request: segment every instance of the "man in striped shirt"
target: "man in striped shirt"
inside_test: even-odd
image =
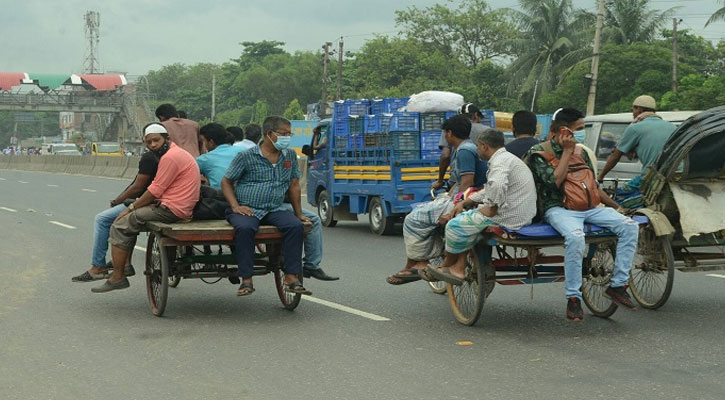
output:
[[[238,274],[242,281],[237,293],[240,297],[254,293],[252,279],[253,272],[254,238],[260,224],[274,225],[283,233],[283,250],[285,274],[284,283],[290,292],[311,295],[302,285],[298,277],[302,270],[303,222],[310,221],[302,214],[299,179],[301,175],[298,166],[296,152],[289,148],[291,134],[291,122],[279,116],[270,116],[265,119],[262,128],[264,140],[259,146],[238,153],[231,163],[222,181],[222,191],[231,208],[227,210],[227,220],[235,229],[235,249],[238,265]],[[284,210],[285,194],[289,191],[293,212]]]
[[[514,230],[519,229],[531,222],[537,211],[537,201],[535,184],[531,171],[525,163],[504,148],[504,136],[502,132],[494,129],[488,129],[482,133],[472,134],[472,140],[476,143],[478,155],[488,161],[487,181],[484,188],[471,195],[464,201],[456,205],[450,215],[455,217],[448,222],[445,229],[446,256],[443,265],[435,270],[429,265],[425,272],[436,278],[458,286],[465,278],[465,253],[477,243],[480,233],[491,225],[499,225]],[[465,208],[470,208],[476,205],[479,207],[464,212]]]

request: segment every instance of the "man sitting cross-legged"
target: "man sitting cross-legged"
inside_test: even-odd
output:
[[[529,224],[536,214],[536,192],[532,173],[524,162],[504,148],[504,134],[496,129],[489,129],[481,133],[472,134],[472,140],[477,146],[478,155],[488,162],[487,180],[484,188],[471,195],[464,201],[456,205],[451,213],[456,216],[447,223],[445,231],[446,256],[442,266],[437,269],[428,266],[425,272],[440,280],[460,285],[465,277],[465,253],[475,245],[481,232],[489,226],[498,225],[515,230]],[[476,209],[463,211],[478,204]]]
[[[260,224],[275,225],[282,233],[285,277],[284,284],[290,292],[311,295],[302,285],[298,277],[302,270],[301,260],[304,231],[303,222],[308,222],[301,209],[300,174],[295,151],[289,148],[291,136],[291,122],[279,116],[270,116],[265,119],[263,126],[264,141],[257,147],[239,153],[233,160],[222,181],[222,192],[232,208],[227,210],[227,219],[235,231],[235,249],[238,266],[238,274],[242,281],[237,293],[240,297],[254,293],[253,278],[254,237]],[[284,196],[288,191],[294,212],[283,211]]]
[[[446,140],[454,149],[451,159],[451,166],[450,179],[452,186],[447,195],[441,195],[433,201],[420,205],[404,218],[403,231],[407,261],[403,270],[387,278],[387,282],[394,285],[398,285],[420,280],[419,272],[428,265],[429,260],[442,254],[443,250],[442,236],[439,227],[446,224],[447,220],[440,218],[445,214],[449,213],[454,207],[453,197],[459,192],[463,192],[472,187],[480,187],[485,183],[486,163],[478,157],[476,146],[469,138],[471,130],[471,122],[463,115],[457,115],[445,121],[442,127]]]
[[[99,293],[128,288],[130,284],[124,275],[124,267],[135,244],[138,234],[143,230],[146,223],[151,221],[172,222],[191,218],[193,209],[199,199],[200,185],[200,173],[194,158],[186,151],[171,142],[166,141],[167,132],[162,124],[150,124],[144,129],[145,142],[157,140],[165,142],[158,151],[162,154],[155,178],[143,194],[118,215],[110,230],[110,242],[112,250],[113,273],[103,285],[92,289],[93,292]]]

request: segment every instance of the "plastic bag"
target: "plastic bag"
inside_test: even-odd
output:
[[[441,112],[458,110],[464,103],[464,99],[462,95],[453,92],[435,91],[424,91],[410,97],[406,109],[410,112],[418,112],[422,113],[431,112]]]

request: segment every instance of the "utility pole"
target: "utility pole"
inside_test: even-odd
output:
[[[677,34],[678,22],[679,24],[678,18],[673,18],[673,56],[672,61],[673,65],[672,82],[672,91],[676,93],[677,92],[678,80],[677,76],[678,72],[677,68],[678,60],[678,53]]]
[[[211,121],[214,122],[215,116],[215,91],[216,81],[215,74],[213,74],[212,77],[212,94],[211,113]]]
[[[343,37],[341,36],[339,40],[339,52],[338,56],[337,77],[337,83],[336,98],[340,101],[342,98],[342,86],[341,88],[342,81],[342,75],[343,53],[343,45],[344,47]]]
[[[595,33],[593,55],[591,69],[591,78],[587,104],[586,115],[594,115],[596,96],[599,63],[600,54],[601,35],[605,5],[603,0],[599,0]]]
[[[320,104],[320,111],[321,117],[326,115],[327,97],[328,68],[329,64],[329,49],[333,42],[326,42],[322,47],[324,51],[323,58],[323,67],[322,88],[322,92]]]

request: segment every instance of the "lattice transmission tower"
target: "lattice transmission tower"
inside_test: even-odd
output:
[[[100,72],[100,66],[98,52],[99,41],[100,13],[96,11],[87,11],[84,16],[85,22],[85,34],[87,42],[86,56],[85,58],[84,65],[85,73],[93,74]]]

